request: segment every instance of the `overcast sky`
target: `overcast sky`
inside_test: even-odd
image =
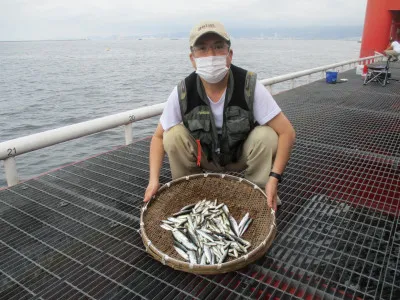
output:
[[[367,0],[199,0],[195,1],[189,0],[0,0],[0,40],[24,40],[78,38],[85,38],[89,36],[106,36],[115,34],[124,35],[149,34],[175,32],[189,32],[191,27],[196,23],[204,19],[219,19],[228,28],[264,28],[281,26],[290,27],[333,25],[363,25]]]

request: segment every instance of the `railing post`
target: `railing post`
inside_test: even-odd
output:
[[[294,89],[294,79],[291,79],[291,89]]]
[[[133,143],[133,130],[132,123],[131,123],[124,125],[125,133],[125,145],[128,145]]]
[[[266,87],[267,89],[270,93],[272,96],[272,85],[267,85]]]
[[[16,161],[14,157],[10,157],[4,160],[4,166],[7,184],[8,186],[12,186],[18,184],[19,182],[16,166]]]

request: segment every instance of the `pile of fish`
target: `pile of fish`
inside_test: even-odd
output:
[[[238,224],[229,211],[228,207],[223,203],[218,204],[216,198],[214,201],[205,199],[196,203],[185,206],[181,210],[162,222],[161,227],[172,232],[174,240],[174,248],[181,257],[190,263],[204,265],[210,265],[225,262],[228,257],[233,257],[237,258],[246,253],[251,244],[247,241],[241,238],[249,226],[252,221],[247,212]]]

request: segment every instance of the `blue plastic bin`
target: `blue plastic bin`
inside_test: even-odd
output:
[[[335,84],[337,82],[338,72],[334,71],[327,71],[326,74],[326,82],[331,84]]]

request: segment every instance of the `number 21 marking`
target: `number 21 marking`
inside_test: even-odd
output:
[[[8,157],[12,157],[16,155],[17,154],[15,146],[14,148],[10,149],[12,148],[7,149],[8,153]]]

